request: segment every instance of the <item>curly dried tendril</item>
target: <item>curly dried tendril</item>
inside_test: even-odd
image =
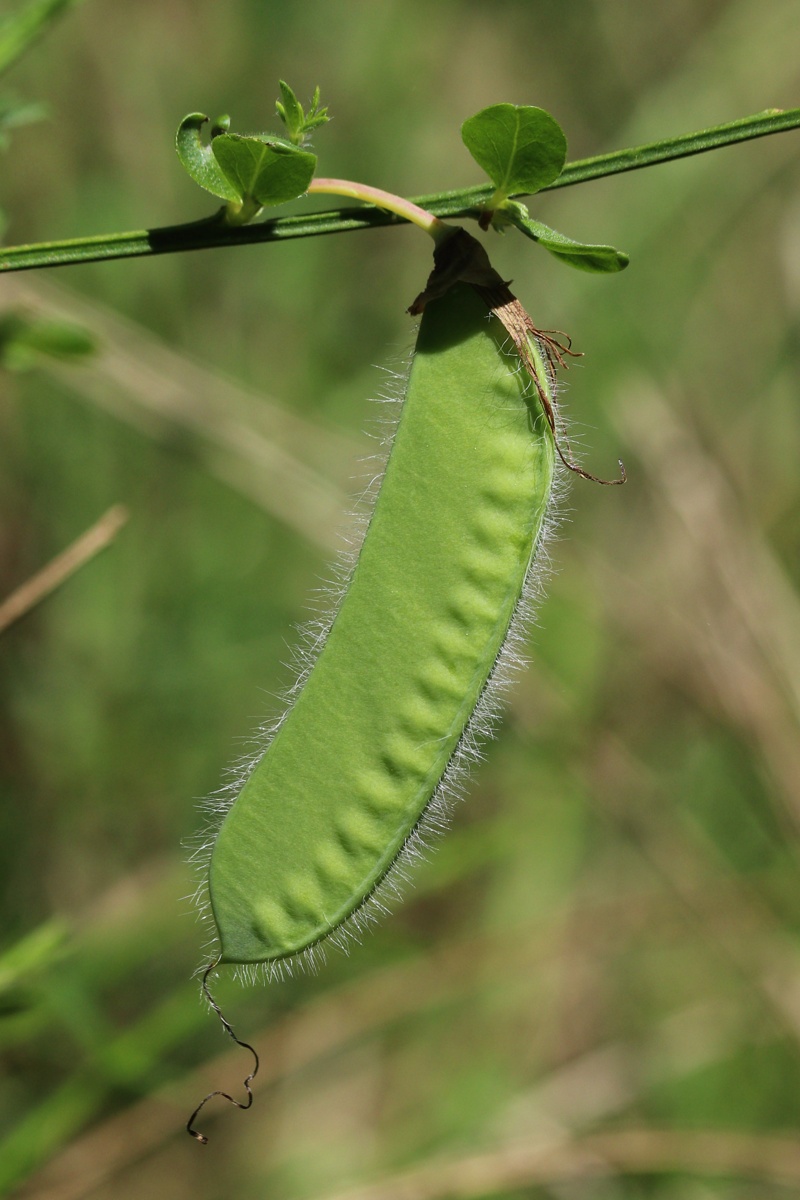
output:
[[[209,1100],[217,1096],[221,1097],[237,1108],[245,1111],[251,1107],[253,1100],[253,1094],[250,1085],[259,1071],[259,1057],[252,1045],[239,1039],[210,992],[208,985],[208,977],[219,965],[218,959],[209,964],[203,972],[201,985],[203,993],[208,1003],[216,1014],[229,1037],[239,1046],[253,1054],[254,1064],[253,1069],[242,1083],[248,1097],[246,1102],[240,1102],[224,1091],[215,1090],[206,1095],[193,1112],[187,1122],[187,1132],[202,1145],[208,1144],[208,1138],[193,1127],[199,1114]]]

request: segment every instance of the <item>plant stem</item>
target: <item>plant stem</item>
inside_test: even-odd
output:
[[[412,201],[368,185],[345,180],[330,178],[314,178],[309,186],[307,194],[338,194],[361,200],[372,205],[381,210],[388,211],[421,228],[432,236],[437,243],[451,231],[439,218]]]
[[[343,232],[402,223],[405,218],[377,207],[338,209],[321,213],[272,219],[239,228],[225,228],[216,217],[186,224],[0,249],[0,272],[149,255],[232,245],[240,245]],[[704,152],[727,145],[800,127],[800,109],[768,111],[709,129],[570,163],[547,191]],[[492,185],[487,185],[423,196],[407,203],[437,218],[480,217],[480,207],[493,193]]]

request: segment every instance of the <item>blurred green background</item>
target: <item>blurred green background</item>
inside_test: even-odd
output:
[[[0,377],[0,596],[9,593],[119,501],[131,512],[116,542],[2,636],[0,819],[0,1190],[38,1199],[385,1196],[728,1199],[800,1195],[800,738],[800,412],[800,169],[796,133],[541,196],[532,213],[576,238],[619,245],[633,260],[622,275],[597,278],[570,270],[518,236],[487,237],[493,260],[541,327],[567,330],[585,356],[570,367],[566,405],[585,465],[604,475],[623,457],[630,482],[617,490],[573,480],[528,666],[447,838],[418,872],[404,904],[346,959],[334,952],[320,975],[258,989],[221,979],[216,991],[234,1025],[263,1055],[254,1108],[245,1117],[218,1101],[203,1112],[207,1150],[185,1136],[185,1117],[210,1088],[238,1089],[249,1064],[201,1005],[192,972],[203,957],[182,844],[202,824],[197,801],[214,791],[257,722],[276,711],[297,624],[308,616],[365,475],[383,364],[399,361],[414,337],[404,310],[428,274],[430,247],[417,230],[398,229],[5,276],[0,287],[0,316],[68,317],[95,337],[99,352],[80,365],[50,361]],[[794,0],[677,0],[666,6],[623,0],[447,0],[276,4],[237,0],[89,0],[71,9],[4,78],[8,91],[47,104],[50,119],[15,131],[0,166],[9,244],[166,224],[207,216],[215,204],[182,173],[171,142],[184,113],[229,111],[238,130],[270,128],[280,76],[306,100],[318,83],[335,119],[316,136],[321,170],[410,195],[482,182],[458,136],[462,119],[500,100],[543,105],[565,126],[573,159],[800,102],[800,8]]]

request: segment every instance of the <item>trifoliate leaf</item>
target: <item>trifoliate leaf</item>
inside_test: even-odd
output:
[[[248,136],[233,134],[221,134],[211,142],[211,149],[219,169],[230,187],[235,191],[237,199],[245,201],[251,200],[262,206],[276,205],[296,198],[305,192],[313,176],[316,165],[316,156],[272,135]]]

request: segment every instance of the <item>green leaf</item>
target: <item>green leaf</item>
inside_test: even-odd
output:
[[[285,140],[271,135],[251,136],[232,134],[221,134],[211,142],[211,149],[220,170],[229,185],[243,202],[251,200],[262,206],[272,206],[294,199],[305,192],[313,176],[317,160],[314,154],[300,149]]]
[[[530,217],[525,206],[516,202],[508,202],[497,211],[497,215],[512,223],[527,236],[541,245],[557,258],[578,269],[594,273],[613,273],[624,269],[629,263],[629,257],[624,253],[610,246],[583,243],[567,237],[543,223]]]
[[[328,116],[328,110],[327,106],[320,107],[320,90],[317,85],[312,98],[311,107],[309,111],[305,116],[305,129],[307,133],[332,119]]]
[[[276,101],[276,110],[285,126],[291,142],[298,147],[308,143],[311,131],[329,120],[326,107],[320,107],[320,88],[316,87],[308,113],[305,112],[293,90],[285,81],[279,80],[281,100]]]
[[[63,361],[78,361],[93,353],[96,348],[95,339],[83,328],[66,322],[26,317],[24,314],[12,312],[4,316],[0,323],[0,364],[8,370],[23,371],[36,366],[39,357],[54,358]]]
[[[304,124],[304,112],[294,92],[285,81],[279,80],[279,86],[282,100],[276,102],[276,111],[284,123],[290,139],[294,144],[298,144],[302,136]]]
[[[566,139],[560,125],[543,109],[532,106],[517,106],[507,103],[486,107],[462,124],[462,138],[467,148],[495,185],[497,203],[509,195],[534,193],[553,183],[563,169],[567,148]]]
[[[202,113],[194,113],[186,116],[181,122],[176,137],[176,149],[182,165],[193,180],[210,193],[220,198],[231,201],[241,200],[242,196],[225,176],[212,152],[211,146],[203,143],[200,131],[209,118]],[[219,121],[215,124],[215,129],[221,125]]]

